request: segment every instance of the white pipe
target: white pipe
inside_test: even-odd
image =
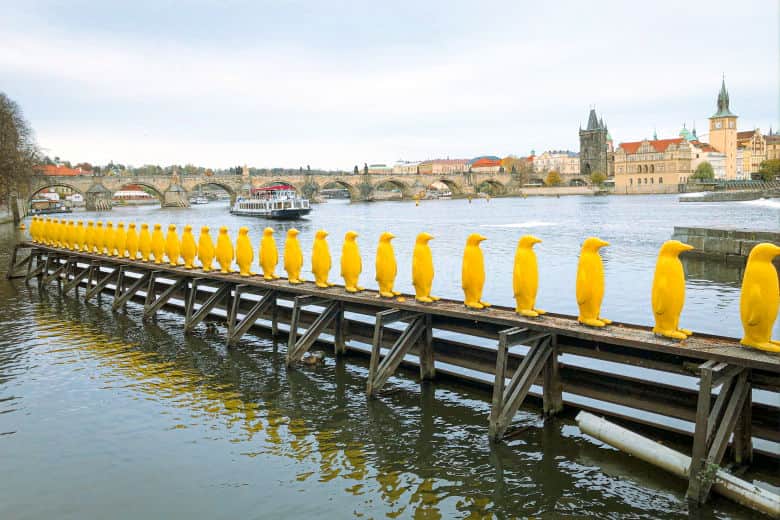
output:
[[[581,431],[642,460],[657,466],[682,478],[688,479],[691,458],[679,452],[582,410],[576,417],[576,421]],[[750,508],[776,518],[780,518],[780,496],[747,482],[719,469],[716,474],[712,489],[721,495]]]

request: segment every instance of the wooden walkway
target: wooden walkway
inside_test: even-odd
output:
[[[184,303],[185,332],[191,331],[219,307],[227,314],[227,342],[234,345],[251,328],[265,323],[277,337],[280,323],[287,325],[287,364],[293,368],[317,341],[333,344],[337,356],[355,350],[354,343],[372,346],[366,393],[374,397],[401,365],[416,357],[421,380],[436,378],[437,369],[465,380],[492,381],[493,397],[487,432],[492,440],[500,441],[510,428],[514,416],[529,395],[541,397],[544,414],[553,415],[565,406],[583,409],[630,423],[691,437],[694,469],[729,462],[740,467],[752,463],[754,438],[780,444],[780,355],[744,348],[733,338],[696,334],[682,343],[655,336],[648,327],[617,323],[600,330],[578,324],[575,317],[550,313],[534,319],[518,316],[512,308],[495,306],[485,310],[471,310],[458,301],[444,300],[430,304],[417,303],[412,295],[404,295],[404,301],[380,298],[375,290],[349,294],[340,286],[320,290],[312,283],[290,285],[285,279],[266,281],[260,276],[245,277],[59,249],[32,243],[22,243],[13,251],[8,278],[36,279],[43,287],[55,281],[63,292],[83,293],[86,301],[104,292],[114,293],[113,308],[117,310],[132,300],[144,302],[144,317],[151,317],[174,299]],[[705,502],[710,492],[705,471],[691,471],[689,499]],[[753,400],[753,388],[764,391],[761,400]],[[777,458],[777,446],[760,453]]]

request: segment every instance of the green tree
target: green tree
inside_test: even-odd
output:
[[[34,166],[38,162],[40,154],[31,128],[25,118],[19,105],[0,91],[0,203],[6,202],[11,194],[20,189],[28,182]]]
[[[557,171],[553,170],[547,174],[544,182],[546,186],[558,186],[563,182],[560,175]]]
[[[606,180],[606,176],[601,172],[597,171],[594,171],[590,176],[591,183],[595,186],[601,186],[604,182]]]
[[[694,173],[691,178],[696,180],[705,181],[714,180],[714,171],[712,165],[708,161],[704,161],[698,165]]]
[[[780,175],[780,159],[773,159],[762,161],[760,165],[758,173],[762,180],[769,182],[777,179]]]

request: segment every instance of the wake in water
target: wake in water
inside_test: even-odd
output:
[[[780,199],[775,198],[773,199],[760,199],[749,201],[742,201],[738,204],[752,205],[750,206],[765,207],[775,209],[780,209]]]
[[[523,228],[544,227],[555,226],[559,224],[553,222],[539,221],[529,221],[525,222],[502,224],[483,224],[479,227],[488,228]]]

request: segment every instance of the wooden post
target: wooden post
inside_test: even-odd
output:
[[[737,464],[741,466],[749,466],[753,460],[752,430],[751,426],[752,418],[752,387],[748,377],[746,395],[744,402],[736,427],[734,434],[734,459]]]
[[[689,486],[686,493],[687,500],[692,503],[695,508],[700,502],[700,492],[702,485],[702,472],[707,446],[707,435],[712,387],[712,372],[711,363],[705,363],[700,369],[699,395],[698,397],[691,463],[689,471]]]
[[[553,334],[551,341],[551,346],[552,350],[543,371],[543,413],[548,416],[554,415],[560,412],[563,408],[562,387],[558,359],[557,335]]]
[[[424,324],[425,330],[420,342],[419,351],[419,356],[420,376],[421,380],[431,380],[435,378],[435,364],[432,329],[432,317],[429,313],[424,315],[425,320]]]
[[[489,420],[489,438],[493,441],[499,440],[501,436],[498,432],[498,420],[503,408],[503,396],[505,387],[506,371],[506,362],[508,351],[508,345],[507,336],[511,329],[499,332],[499,339],[497,349],[497,357],[491,409]]]
[[[343,302],[339,302],[339,307],[335,318],[334,345],[335,355],[340,356],[346,354],[346,321],[344,315],[344,306]]]

